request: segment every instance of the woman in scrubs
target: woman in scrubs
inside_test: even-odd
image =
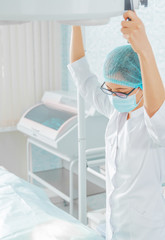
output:
[[[120,47],[121,54],[127,55],[127,51],[132,54],[132,63],[138,55],[141,80],[141,84],[136,78],[134,68],[130,68],[128,75],[130,79],[124,79],[120,81],[114,77],[105,78],[105,83],[100,87],[97,76],[91,71],[84,52],[81,28],[80,26],[73,26],[70,50],[70,64],[68,64],[68,68],[80,92],[84,99],[92,104],[101,113],[109,118],[105,136],[106,144],[106,240],[165,240],[165,199],[163,198],[162,185],[165,181],[165,91],[163,83],[158,70],[153,51],[146,34],[144,25],[135,12],[129,11],[124,13],[124,21],[121,21],[123,37],[129,41],[130,45]],[[121,59],[113,67],[113,60],[110,65],[112,69],[121,65]],[[118,50],[112,54],[115,59]],[[118,72],[117,76],[125,74]],[[132,21],[126,21],[129,17]],[[105,64],[107,67],[108,57]],[[136,67],[138,70],[138,62]]]

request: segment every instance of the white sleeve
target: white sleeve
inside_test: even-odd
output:
[[[147,113],[145,108],[144,106],[144,111],[145,121],[148,131],[152,139],[159,145],[165,147],[165,100],[164,102],[158,111],[150,118]]]
[[[95,74],[91,72],[86,56],[85,56],[72,63],[67,65],[68,68],[72,76],[72,78],[80,92],[81,95],[84,99],[86,101],[92,105],[98,112],[104,115],[109,118],[110,114],[112,113],[114,109],[110,102],[109,96],[102,92],[101,88],[100,90],[101,85],[98,81],[98,79],[96,75]]]

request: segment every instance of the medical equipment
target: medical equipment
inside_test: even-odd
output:
[[[50,0],[15,0],[12,1],[8,0],[0,0],[0,19],[2,24],[4,20],[5,21],[20,21],[43,20],[57,20],[62,23],[74,25],[85,25],[108,24],[110,17],[121,15],[123,14],[124,10],[128,10],[130,5],[130,0],[102,0],[104,1],[96,0],[85,0],[81,1],[69,0],[62,0],[58,1]],[[140,4],[147,6],[148,2],[147,0],[132,0],[134,5],[134,9],[138,9]]]
[[[72,239],[77,240],[81,238],[83,240],[87,239],[90,240],[100,240],[104,239],[91,229],[81,223],[76,219],[65,212],[58,208],[50,202],[44,191],[40,188],[27,182],[11,173],[2,167],[0,167],[0,183],[1,181],[0,190],[0,214],[1,218],[0,225],[0,240],[43,240],[55,239],[70,240]]]
[[[38,104],[28,110],[22,117],[17,126],[17,129],[28,136],[27,145],[28,174],[30,182],[34,179],[55,193],[56,193],[62,198],[70,203],[70,213],[73,214],[73,200],[74,196],[73,187],[73,169],[78,160],[78,140],[77,117],[76,100],[70,96],[66,96],[66,93],[46,92],[43,97],[40,104]],[[43,173],[34,173],[32,167],[31,145],[37,146],[55,155],[68,162],[69,166],[70,188],[69,186],[70,192],[68,197],[68,192],[63,193],[61,188],[59,192],[59,185],[57,185],[57,178],[55,185],[52,186]],[[87,138],[86,147],[86,157],[88,161],[87,163],[89,171],[93,171],[88,166],[95,165],[99,165],[104,163],[104,134],[108,119],[100,115],[94,110],[87,107],[85,119],[86,123],[86,134]],[[68,172],[64,168],[58,169],[54,172],[50,171],[49,176],[58,172],[58,177],[60,173],[68,176]],[[102,178],[100,187],[105,188],[105,179]],[[94,183],[98,183],[96,177],[94,180],[88,179]],[[99,174],[92,172],[95,176]],[[86,198],[86,195],[82,197]]]
[[[143,88],[142,83],[142,79],[140,65],[139,59],[137,53],[134,52],[131,46],[132,45],[125,45],[116,48],[108,54],[104,63],[103,69],[103,73],[105,81],[134,88],[139,88],[137,87]]]
[[[40,103],[34,106],[28,110],[23,115],[17,126],[18,130],[33,138],[37,139],[37,140],[53,147],[59,151],[62,155],[67,156],[68,159],[76,159],[78,156],[78,149],[77,126],[77,117],[76,100],[73,98],[65,95],[65,93],[46,92],[43,97]],[[97,148],[104,147],[104,135],[105,129],[108,119],[96,113],[96,111],[92,109],[88,109],[86,116],[86,122],[87,144],[87,149],[92,149]],[[103,156],[101,150],[100,154]]]
[[[134,1],[132,0],[126,0],[125,3],[125,10],[134,10]]]

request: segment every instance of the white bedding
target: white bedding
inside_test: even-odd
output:
[[[56,240],[56,239],[63,240],[78,240],[82,239],[97,240],[103,239],[93,231],[79,222],[78,220],[56,207],[50,202],[43,190],[38,187],[31,184],[19,178],[2,167],[0,167],[0,239],[7,240],[47,240],[51,239]]]

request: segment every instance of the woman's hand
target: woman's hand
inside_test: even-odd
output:
[[[150,44],[148,39],[147,36],[144,25],[140,18],[137,16],[135,12],[129,10],[123,14],[123,16],[125,20],[121,22],[122,27],[121,32],[123,33],[123,37],[127,39],[136,53],[140,55],[144,53],[146,50],[150,48]],[[132,19],[130,20],[132,21],[127,21],[128,18]]]

